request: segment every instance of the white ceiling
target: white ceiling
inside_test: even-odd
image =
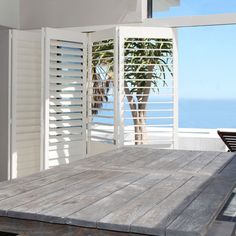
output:
[[[0,25],[9,28],[18,28],[19,26],[19,0],[0,0]]]

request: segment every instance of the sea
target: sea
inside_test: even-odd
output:
[[[194,99],[180,98],[179,101],[179,128],[201,128],[208,129],[231,128],[236,128],[236,99],[223,99],[219,100],[215,99]],[[172,123],[172,119],[166,120],[151,119],[147,119],[146,124],[149,125],[168,124]],[[125,104],[125,117],[129,117],[125,121],[125,125],[133,125],[133,120],[129,108],[128,104]],[[148,117],[154,117],[159,116],[169,117],[173,116],[172,112],[158,113],[148,111]],[[148,110],[162,109],[166,109],[171,108],[159,104],[158,105],[152,103],[148,105]],[[108,123],[112,122],[111,118],[110,120],[98,117],[94,117],[94,122],[101,122]],[[112,114],[102,112],[101,116],[102,115],[110,115]],[[151,103],[152,102],[157,100],[150,99]],[[111,107],[106,107],[104,104],[104,108],[113,108]]]
[[[225,99],[220,100],[214,99],[185,99],[179,99],[179,128],[207,128],[211,129],[226,128],[236,128],[236,99]]]

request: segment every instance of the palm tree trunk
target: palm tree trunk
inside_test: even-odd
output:
[[[125,94],[127,99],[129,103],[129,105],[133,119],[134,128],[135,136],[135,144],[136,146],[139,142],[140,138],[139,129],[139,125],[138,116],[137,107],[133,96],[128,87],[128,85],[126,81],[124,82],[125,86]]]
[[[138,89],[136,97],[137,97],[137,105],[135,101],[134,96],[130,91],[128,87],[128,85],[126,81],[124,82],[125,88],[125,92],[129,105],[133,119],[134,128],[135,136],[135,145],[145,144],[147,143],[147,139],[146,118],[146,112],[147,102],[149,97],[151,85],[152,85],[151,81],[152,77],[152,73],[149,73],[147,77],[148,80],[146,81],[145,86],[143,89]],[[152,66],[148,66],[148,71],[151,72],[153,71],[155,66],[151,65]]]
[[[152,73],[149,73],[147,77],[148,80],[146,81],[145,86],[143,89],[139,89],[138,91],[139,95],[137,95],[138,101],[138,114],[140,127],[139,125],[139,131],[141,138],[139,144],[146,144],[148,140],[147,141],[147,136],[146,117],[146,112],[147,104],[149,97],[152,83],[151,82],[152,77]],[[153,72],[155,66],[152,65],[147,67],[149,72]]]

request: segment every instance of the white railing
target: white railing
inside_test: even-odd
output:
[[[179,149],[184,150],[190,150],[211,151],[215,151],[224,152],[228,150],[218,135],[216,129],[209,129],[187,128],[179,128],[178,137]],[[98,153],[105,152],[110,150],[110,146],[103,145],[101,148],[95,144],[93,145],[95,151],[89,155],[93,155]],[[155,139],[162,139],[163,135],[167,135],[167,133],[165,134],[165,129],[160,132],[153,132],[153,134],[151,134],[156,136]],[[146,145],[143,147],[159,148],[161,148],[160,147],[154,144],[155,145]]]

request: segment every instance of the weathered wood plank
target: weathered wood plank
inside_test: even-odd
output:
[[[120,148],[122,149],[117,149],[104,153],[98,154],[94,156],[84,159],[81,160],[77,162],[77,165],[80,167],[89,168],[87,167],[95,168],[103,166],[110,162],[114,162],[117,160],[119,160],[125,157],[130,159],[135,157],[139,152],[139,150],[144,150],[139,148],[135,149],[134,147],[129,148],[125,147]]]
[[[234,183],[220,179],[215,178],[211,184],[207,186],[197,198],[184,210],[182,214],[177,217],[167,228],[166,233],[167,236],[202,236],[206,234],[207,230],[219,211],[223,205],[234,187]]]
[[[73,170],[73,168],[70,172],[68,171],[60,173],[62,174],[58,173],[58,172],[53,175],[48,176],[37,179],[35,181],[23,183],[21,184],[14,184],[14,186],[11,186],[11,184],[7,185],[3,188],[0,191],[0,201],[10,198],[17,195],[22,194],[25,192],[34,190],[39,188],[58,181],[62,179],[77,175],[81,173],[85,172],[85,170]]]
[[[66,225],[54,224],[47,223],[43,222],[28,220],[23,220],[4,217],[0,217],[0,231],[19,234],[23,236],[42,236],[40,235],[47,236],[52,236],[50,235],[57,236],[77,236],[75,235],[84,236],[127,236],[127,233],[118,232],[87,228]],[[128,235],[131,236],[145,236],[143,235],[132,234],[132,233]]]
[[[80,174],[69,176],[71,177],[66,178],[62,178],[61,180],[53,182],[44,186],[24,192],[24,193],[16,195],[7,199],[0,201],[0,215],[4,216],[6,215],[8,210],[27,203],[39,198],[44,197],[44,196],[57,191],[62,190],[69,186],[77,184],[89,184],[90,181],[95,181],[99,176],[100,175],[104,175],[104,171],[84,171],[86,172],[81,172]],[[84,180],[86,179],[87,181]]]
[[[122,174],[118,172],[104,172],[104,175],[98,176],[88,181],[86,179],[80,183],[75,184],[45,196],[39,199],[36,199],[26,204],[10,210],[8,214],[9,216],[13,216],[20,215],[19,217],[26,219],[45,220],[49,222],[64,223],[64,217],[75,212],[77,208],[80,209],[79,207],[83,208],[99,199],[107,193],[103,190],[107,187],[106,186],[110,187],[107,192],[112,191],[111,187],[122,188],[123,184],[125,186],[134,181],[142,177],[142,175],[134,173]],[[116,185],[114,182],[117,180],[121,181]]]
[[[236,181],[235,172],[236,174],[236,158],[233,158],[228,164],[223,167],[225,168],[221,168],[221,170],[219,172],[218,176],[224,179],[227,179],[229,181]]]
[[[157,150],[147,155],[146,155],[142,158],[128,164],[124,167],[132,169],[141,168],[146,165],[150,164],[151,162],[156,161],[160,159],[165,158],[165,156],[173,152],[174,152],[174,150],[160,149],[161,150]]]
[[[221,153],[217,152],[203,152],[194,160],[181,168],[181,171],[187,172],[196,173],[198,172],[212,161]]]
[[[27,177],[9,182],[0,183],[0,215],[13,217],[21,219],[28,219],[35,224],[34,228],[37,232],[39,225],[46,227],[44,223],[36,222],[32,220],[63,224],[63,230],[71,225],[90,228],[79,228],[81,235],[105,235],[112,232],[106,230],[124,231],[120,235],[130,235],[137,233],[152,235],[179,236],[196,236],[205,234],[224,203],[236,181],[236,159],[234,154],[226,153],[165,150],[131,147],[126,147],[81,160]],[[0,231],[10,225],[13,219],[0,217]],[[18,233],[29,232],[26,227]],[[5,219],[5,225],[1,226],[1,219]],[[61,236],[65,231],[58,231]],[[18,226],[19,219],[15,221]],[[114,236],[120,233],[114,232]],[[97,227],[103,230],[95,229]],[[67,231],[65,235],[69,235]]]
[[[60,172],[68,171],[69,169],[74,167],[76,165],[77,161],[73,162],[75,163],[64,164],[59,166],[54,167],[54,168],[38,172],[39,173],[32,174],[26,177],[20,177],[12,180],[0,182],[0,191],[7,188],[11,185],[11,187],[15,186],[32,182],[39,179],[48,177],[52,175],[58,174]]]
[[[155,185],[150,189],[142,194],[138,195],[136,198],[132,199],[122,206],[112,212],[97,222],[99,228],[109,229],[113,229],[119,231],[130,231],[130,225],[136,220],[143,215],[157,204],[167,198],[170,194],[183,185],[193,176],[186,174],[177,174],[169,177],[160,182]]]
[[[40,213],[47,216],[56,216],[65,217],[74,213],[75,212],[79,211],[79,210],[88,206],[96,202],[129,185],[135,182],[139,179],[143,177],[144,176],[136,173],[126,173],[121,176],[117,177],[108,182],[90,190],[83,193],[67,200],[62,202],[59,204],[53,207],[47,209],[41,212]]]
[[[147,175],[135,182],[120,190],[115,192],[107,197],[104,198],[79,211],[72,214],[67,217],[67,224],[73,224],[88,227],[97,227],[97,221],[101,219],[108,214],[113,211],[120,208],[124,204],[128,202],[132,199],[138,196],[149,189],[156,184],[163,180],[166,176],[161,177],[158,175]]]
[[[209,183],[210,176],[198,176],[192,178],[179,188],[168,196],[168,197],[158,204],[157,204],[149,211],[131,224],[131,230],[132,232],[148,234],[152,235],[156,235],[165,236],[165,230],[168,225],[173,222],[174,219],[178,217],[181,213],[199,194]]]
[[[82,159],[77,160],[68,164],[64,164],[54,167],[51,169],[45,170],[31,175],[26,177],[22,177],[8,181],[6,181],[0,182],[0,192],[3,186],[9,186],[9,184],[16,185],[23,184],[37,180],[41,178],[44,178],[48,176],[52,175],[56,173],[60,173],[66,171],[71,171],[71,169],[88,169],[86,165],[87,164],[93,166],[91,167],[96,167],[96,163],[100,163],[104,160],[103,159],[107,162],[113,159],[113,155],[115,159],[116,158],[120,158],[120,154],[124,152],[128,154],[130,153],[128,152],[134,153],[135,150],[137,152],[139,148],[132,148],[122,147],[124,148],[115,149],[105,153],[98,154],[88,158]]]
[[[140,149],[132,151],[133,152],[128,153],[128,155],[127,156],[126,152],[122,152],[124,153],[117,158],[118,159],[111,158],[110,162],[109,162],[102,166],[104,168],[108,168],[117,167],[115,168],[125,167],[129,164],[131,164],[132,167],[132,163],[138,160],[143,159],[148,155],[152,155],[153,154],[158,153],[158,151],[153,149],[140,148]],[[134,168],[133,166],[132,168]]]
[[[183,151],[181,150],[177,152],[172,152],[169,154],[165,155],[165,157],[154,161],[144,166],[144,168],[158,170],[158,169],[162,169],[163,170],[162,168],[174,161],[179,159],[180,158],[187,157],[185,156],[196,155],[194,154],[199,152],[187,151]]]
[[[205,174],[212,175],[212,176],[216,174],[222,170],[232,159],[235,155],[234,153],[220,153],[218,156],[207,165],[198,172],[201,174]]]
[[[185,166],[186,165],[197,159],[202,153],[203,152],[189,152],[191,153],[186,153],[181,156],[178,158],[168,163],[163,166],[162,165],[162,170],[167,171],[175,172],[179,170]],[[158,168],[159,170],[159,167]]]

